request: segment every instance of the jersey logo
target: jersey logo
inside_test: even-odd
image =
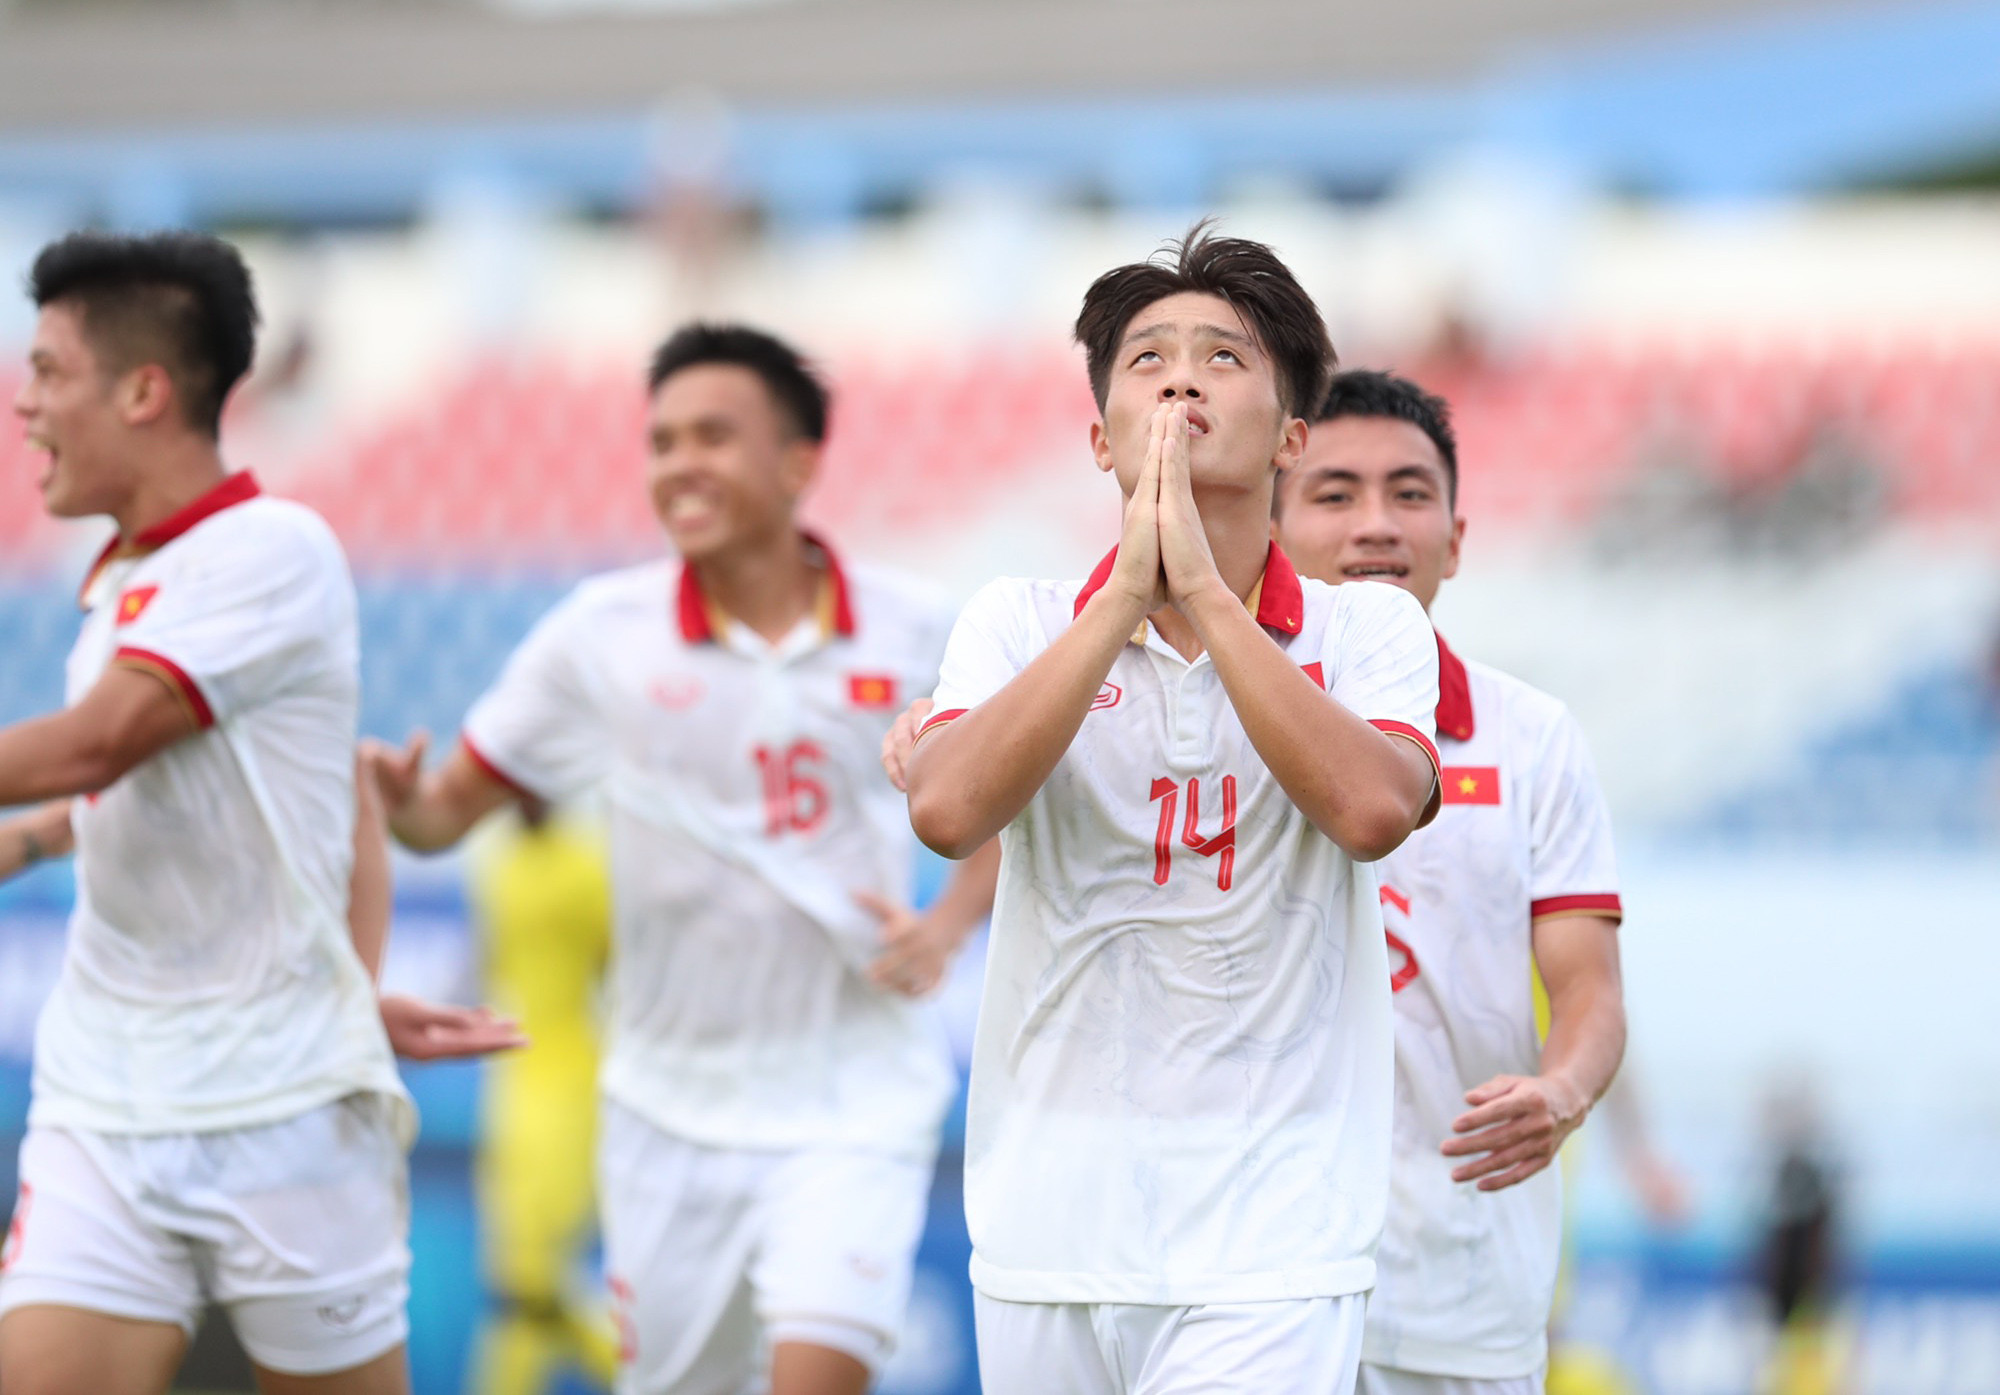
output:
[[[1102,686],[1090,705],[1089,711],[1105,710],[1116,706],[1122,697],[1122,687],[1107,682]]]
[[[668,711],[685,711],[697,705],[705,695],[705,686],[700,679],[690,676],[676,676],[656,679],[648,687],[648,696],[654,704]]]
[[[159,592],[159,585],[148,585],[126,591],[120,597],[117,605],[115,623],[118,627],[137,621]]]
[[[1322,662],[1315,661],[1301,666],[1302,672],[1321,688],[1325,688]]]
[[[1443,766],[1441,773],[1442,804],[1483,805],[1498,806],[1501,802],[1501,788],[1498,767]]]
[[[893,676],[881,674],[866,674],[856,673],[849,676],[848,684],[850,702],[857,707],[867,709],[889,709],[896,705],[897,684]]]

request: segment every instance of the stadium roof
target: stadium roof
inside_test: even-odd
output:
[[[560,115],[643,107],[690,86],[742,104],[1167,96],[1192,87],[1207,92],[1465,82],[1534,50],[1713,20],[1830,8],[1794,0],[1410,0],[1366,5],[1310,0],[738,0],[694,4],[521,0],[511,6],[359,0],[322,4],[195,0],[121,4],[0,0],[0,132],[56,132],[139,125]]]
[[[786,222],[837,220],[970,176],[1130,205],[1185,208],[1210,202],[1237,178],[1275,176],[1344,195],[1379,192],[1424,163],[1473,146],[1521,153],[1588,184],[1672,196],[1790,195],[1980,163],[2000,145],[2000,0],[1910,0],[1852,6],[1764,0],[1406,0],[1363,7],[1329,0],[512,0],[508,7],[433,0],[59,0],[0,0],[0,213],[27,206],[41,222],[120,224],[401,220],[436,205],[442,190],[503,187],[537,203],[623,212],[647,205],[671,175],[692,169]]]

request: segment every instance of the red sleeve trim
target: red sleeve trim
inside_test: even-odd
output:
[[[1441,759],[1433,741],[1417,727],[1401,721],[1390,719],[1370,719],[1370,725],[1387,734],[1405,738],[1417,744],[1433,766],[1433,785],[1425,807],[1416,825],[1420,829],[1429,825],[1437,816],[1441,808],[1443,788]]]
[[[919,741],[935,729],[964,715],[969,709],[960,708],[936,712],[922,725],[917,733],[915,740]]]
[[[113,663],[140,668],[153,673],[167,683],[195,723],[198,729],[206,730],[215,726],[215,718],[211,707],[192,678],[179,666],[169,659],[154,652],[134,647],[122,647],[114,653]]]
[[[1531,902],[1531,920],[1566,914],[1594,914],[1622,920],[1622,903],[1618,893],[1569,895],[1538,899]]]
[[[482,771],[520,797],[542,802],[542,797],[503,769],[478,748],[468,735],[461,733],[460,745],[471,759]]]
[[[1388,734],[1403,737],[1418,744],[1432,764],[1436,778],[1441,779],[1441,760],[1434,742],[1418,728],[1405,722],[1388,719],[1371,719],[1369,724]]]

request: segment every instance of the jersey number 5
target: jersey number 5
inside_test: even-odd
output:
[[[766,836],[776,838],[788,831],[804,834],[814,833],[822,826],[830,810],[830,799],[825,783],[813,769],[824,761],[824,752],[812,741],[797,741],[782,751],[759,745],[754,752],[764,794]]]
[[[1186,784],[1187,815],[1179,836],[1183,844],[1203,856],[1218,856],[1217,889],[1227,892],[1232,887],[1236,845],[1237,787],[1234,775],[1222,777],[1222,824],[1215,836],[1204,839],[1198,831],[1200,815],[1200,777],[1191,777]],[[1181,788],[1172,779],[1161,777],[1152,782],[1150,800],[1162,802],[1155,842],[1155,884],[1164,885],[1169,879]]]

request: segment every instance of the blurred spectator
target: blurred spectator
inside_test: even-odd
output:
[[[485,1275],[492,1308],[477,1345],[476,1370],[468,1388],[484,1395],[540,1395],[567,1368],[608,1389],[616,1371],[616,1342],[601,1303],[579,1302],[577,1278],[592,1234],[600,987],[609,951],[611,915],[606,854],[599,838],[553,816],[546,805],[523,799],[519,819],[474,850],[470,896],[482,943],[489,1000],[503,1013],[517,1019],[532,1043],[527,1049],[492,1059],[487,1069],[480,1141],[475,1167]]]
[[[1837,1229],[1840,1209],[1838,1177],[1817,1096],[1806,1080],[1783,1082],[1771,1096],[1767,1124],[1774,1156],[1774,1169],[1764,1226],[1760,1279],[1776,1338],[1760,1387],[1764,1395],[1831,1395],[1843,1388],[1840,1348],[1830,1317],[1837,1287]]]

